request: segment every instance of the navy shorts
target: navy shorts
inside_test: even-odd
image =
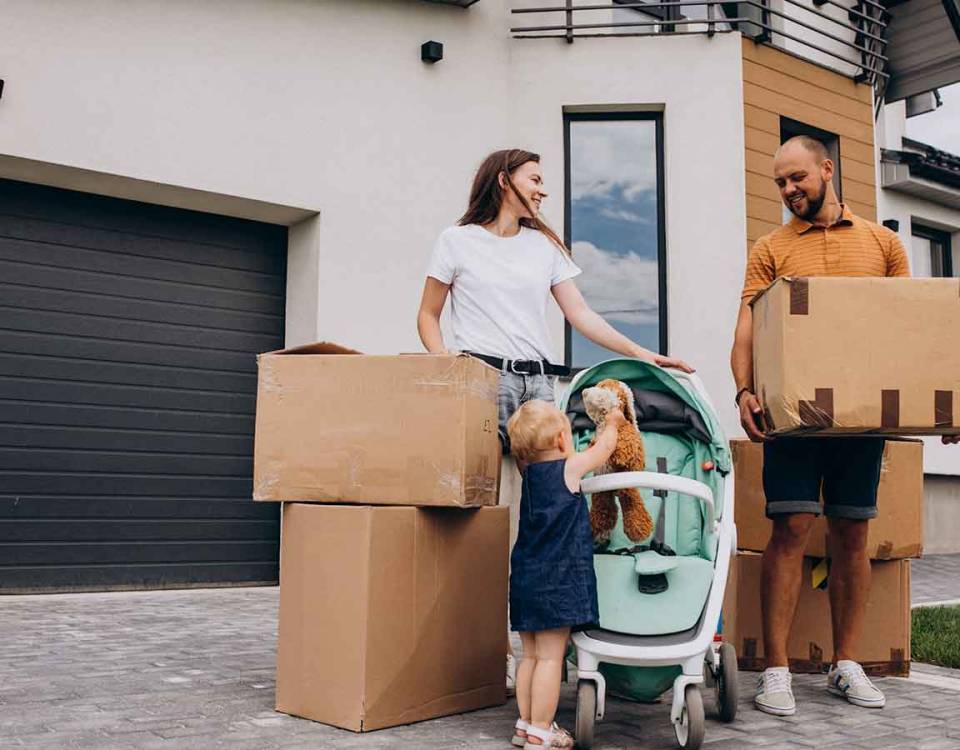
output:
[[[764,444],[763,486],[766,499],[766,517],[795,513],[821,514],[821,488],[824,516],[860,520],[875,518],[877,514],[876,502],[885,441],[883,437],[856,437],[802,438],[780,438]]]

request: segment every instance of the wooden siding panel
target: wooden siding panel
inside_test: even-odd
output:
[[[805,81],[794,78],[784,73],[744,60],[744,79],[771,91],[777,92],[816,107],[872,126],[873,116],[871,104],[857,101]]]
[[[792,97],[744,80],[744,102],[773,111],[781,115],[828,131],[844,137],[851,138],[867,145],[873,145],[873,125],[849,118],[823,109]]]
[[[868,85],[858,84],[845,76],[818,66],[788,53],[752,41],[744,37],[742,41],[743,59],[780,71],[790,71],[794,76],[845,96],[868,104],[872,102],[872,93]]]
[[[758,238],[781,226],[783,215],[779,192],[772,178],[773,157],[780,144],[780,119],[786,117],[835,134],[839,137],[840,175],[844,201],[854,213],[870,220],[876,219],[876,176],[872,98],[870,87],[787,53],[743,39],[743,80],[745,143],[745,173],[747,244],[748,250]]]

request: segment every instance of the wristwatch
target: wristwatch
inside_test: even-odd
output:
[[[735,397],[735,403],[739,409],[740,400],[743,394],[751,391],[750,387],[744,387],[739,389]]]

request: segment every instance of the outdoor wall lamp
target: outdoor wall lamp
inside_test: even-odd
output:
[[[432,64],[437,62],[443,59],[443,44],[436,41],[426,41],[421,47],[421,57],[422,61]]]

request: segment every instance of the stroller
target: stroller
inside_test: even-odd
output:
[[[656,525],[650,538],[637,545],[624,535],[620,518],[607,546],[594,554],[600,613],[599,628],[572,634],[572,658],[579,667],[575,732],[578,747],[587,750],[592,746],[596,720],[603,719],[606,691],[639,701],[655,701],[672,686],[671,719],[680,748],[699,749],[704,738],[705,716],[700,683],[714,686],[719,719],[732,722],[737,710],[737,660],[734,647],[717,635],[730,560],[737,546],[733,514],[733,476],[729,448],[707,393],[698,377],[631,359],[612,359],[580,372],[556,401],[572,422],[575,448],[580,451],[588,445],[595,429],[582,404],[581,391],[607,378],[623,381],[633,390],[648,470],[592,476],[582,480],[583,494],[637,486]]]

